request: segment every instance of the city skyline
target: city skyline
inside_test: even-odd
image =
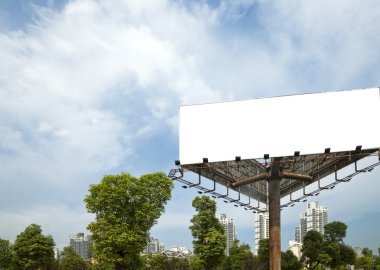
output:
[[[67,246],[67,233],[81,231],[87,234],[86,227],[95,217],[87,213],[83,200],[91,184],[99,183],[104,175],[127,172],[137,176],[157,171],[168,173],[178,158],[178,106],[310,93],[378,87],[380,83],[380,29],[376,26],[380,11],[380,5],[373,2],[362,3],[337,1],[325,5],[318,2],[236,1],[161,1],[29,0],[2,0],[0,4],[0,146],[0,238],[12,241],[31,223],[42,225],[43,234],[52,234],[58,248]],[[328,207],[331,220],[340,220],[348,225],[347,243],[353,246],[368,247],[375,251],[380,245],[380,214],[378,194],[380,189],[380,168],[375,168],[373,172],[361,174],[331,190],[324,190],[318,197],[319,202]],[[165,212],[151,231],[151,235],[158,238],[168,246],[191,246],[190,219],[196,213],[190,203],[198,195],[195,189],[182,189],[180,183],[175,182],[175,187]],[[240,242],[254,246],[254,214],[217,199],[217,213],[224,213],[233,219]],[[294,227],[299,223],[299,214],[307,203],[298,203],[282,210],[282,249],[286,249],[289,240],[294,239]],[[332,108],[321,108],[332,112],[331,116],[339,120],[339,113]],[[353,123],[347,130],[360,127],[360,123]],[[297,120],[281,112],[282,118]],[[322,184],[332,182],[331,178],[322,179]],[[275,112],[263,112],[262,116]]]

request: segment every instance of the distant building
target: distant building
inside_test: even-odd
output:
[[[353,247],[353,251],[354,250],[357,257],[361,257],[364,255],[362,254],[363,248],[359,247]]]
[[[300,225],[296,227],[295,232],[295,241],[302,243],[305,235],[308,231],[313,230],[320,232],[322,234],[324,234],[324,227],[328,222],[327,207],[318,205],[318,202],[310,202],[307,206],[307,211],[302,213],[300,219]]]
[[[71,234],[69,237],[70,241],[70,247],[82,258],[86,259],[90,259],[91,257],[91,253],[90,249],[91,243],[91,236],[89,236],[85,237],[84,233],[79,233],[75,234]]]
[[[185,258],[189,257],[193,255],[192,251],[190,250],[185,247],[174,247],[169,250],[167,250],[161,253],[169,259],[176,258]]]
[[[220,214],[218,218],[220,223],[222,224],[224,228],[224,232],[226,237],[226,243],[225,254],[228,255],[229,255],[229,251],[232,246],[237,238],[236,236],[236,232],[234,223],[233,219],[227,218],[226,214]]]
[[[268,239],[269,237],[269,213],[267,212],[259,212],[261,213],[256,213],[255,218],[255,253],[256,255],[259,247],[259,241],[263,239]]]
[[[301,251],[302,247],[302,243],[295,241],[291,241],[293,240],[289,241],[289,245],[288,250],[292,251],[295,256],[299,259],[300,259],[302,254]]]
[[[154,254],[161,253],[165,250],[164,245],[164,244],[159,242],[159,240],[152,237],[150,237],[150,239],[146,247],[143,252],[144,253],[149,253]]]

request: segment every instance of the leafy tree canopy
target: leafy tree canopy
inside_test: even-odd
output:
[[[237,239],[234,244],[230,249],[229,256],[225,258],[224,262],[223,263],[223,270],[248,270],[253,268],[253,255],[250,250],[250,245],[246,244],[239,245],[239,241]]]
[[[60,269],[65,270],[86,270],[87,268],[86,261],[79,256],[71,247],[65,247],[61,253],[61,258],[59,263]]]
[[[347,226],[345,223],[338,221],[334,221],[330,223],[329,223],[324,226],[324,235],[325,241],[330,242],[339,243],[343,242],[343,240],[346,236]]]
[[[89,189],[89,193],[84,200],[88,211],[96,215],[95,221],[89,224],[87,228],[92,232],[93,250],[93,256],[100,262],[106,262],[115,264],[115,269],[137,269],[140,261],[139,255],[146,245],[149,237],[149,231],[163,212],[165,205],[171,197],[171,191],[173,187],[172,181],[163,173],[155,173],[144,175],[138,178],[126,173],[115,175],[106,175],[99,184],[91,185]]]
[[[49,269],[54,263],[54,248],[55,244],[51,235],[46,236],[42,235],[42,231],[40,226],[35,224],[31,224],[21,233],[17,236],[14,245],[13,243],[13,248],[18,266],[19,268],[28,269]]]
[[[299,270],[303,268],[303,265],[293,253],[292,251],[288,250],[286,252],[282,252],[281,259],[281,269],[284,270]]]
[[[12,265],[13,261],[13,253],[11,245],[9,241],[8,240],[0,239],[0,269],[2,268],[6,269],[10,267]]]
[[[221,262],[224,256],[224,250],[226,246],[226,239],[223,227],[215,216],[216,208],[216,203],[207,196],[203,196],[194,198],[192,205],[198,213],[191,219],[192,224],[190,229],[194,238],[193,242],[194,250],[194,254],[198,254],[206,269],[215,269]]]

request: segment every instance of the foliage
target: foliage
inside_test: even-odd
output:
[[[86,270],[87,268],[86,261],[79,256],[71,247],[65,247],[61,253],[61,258],[59,263],[60,269],[65,270]]]
[[[303,265],[293,253],[293,252],[289,250],[285,252],[282,252],[281,259],[281,269],[284,270],[298,270],[302,269]]]
[[[195,254],[197,255],[193,255],[190,262],[190,270],[205,270],[204,264],[205,264],[203,260],[202,259],[199,254]]]
[[[55,244],[52,237],[50,235],[46,236],[42,235],[42,231],[40,226],[35,224],[31,224],[21,233],[17,237],[13,245],[13,249],[15,254],[17,264],[17,268],[30,269],[51,269],[54,264],[54,248]]]
[[[331,257],[325,253],[324,249],[324,245],[323,238],[322,234],[316,231],[312,230],[308,231],[304,238],[303,245],[301,250],[302,254],[301,261],[304,262],[306,269],[315,269],[318,265],[322,263],[326,263],[331,260]]]
[[[225,270],[248,270],[253,268],[253,255],[250,250],[250,246],[247,244],[238,245],[239,241],[237,239],[234,244],[230,249],[230,253],[228,257],[225,258],[222,269]]]
[[[372,269],[373,257],[372,250],[368,249],[369,248],[364,248],[362,251],[362,256],[358,257],[355,264],[355,268],[357,269],[370,270]]]
[[[7,269],[10,268],[13,262],[13,254],[12,247],[9,241],[7,240],[0,239],[0,269],[5,268],[3,269]]]
[[[301,260],[306,264],[307,269],[315,269],[319,264],[333,268],[338,268],[354,264],[356,255],[354,251],[351,247],[344,244],[343,240],[346,235],[347,225],[339,221],[335,221],[325,225],[325,233],[323,237],[319,232],[313,231],[309,231],[305,236],[302,249],[302,256]]]
[[[84,199],[88,212],[96,214],[96,220],[90,223],[87,228],[92,232],[93,250],[93,256],[97,261],[111,263],[115,264],[115,269],[138,269],[140,262],[140,253],[146,245],[149,237],[149,231],[164,211],[164,206],[171,197],[171,191],[173,187],[172,181],[163,173],[156,173],[144,175],[139,178],[134,177],[129,174],[124,173],[117,175],[106,175],[99,184],[91,185],[89,189],[89,195]]]
[[[192,224],[190,229],[194,238],[193,243],[194,249],[194,253],[197,254],[203,263],[205,268],[209,270],[215,269],[221,262],[224,256],[224,252],[226,245],[226,239],[223,227],[215,216],[216,208],[216,202],[206,196],[202,196],[194,198],[192,205],[198,213],[191,219]]]
[[[326,242],[341,243],[343,242],[343,240],[346,236],[347,226],[345,223],[338,221],[334,221],[330,223],[329,223],[324,226],[324,238]]]
[[[259,247],[257,251],[257,260],[259,269],[264,270],[269,270],[269,239],[263,239],[259,241]]]

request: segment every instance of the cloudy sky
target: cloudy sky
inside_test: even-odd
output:
[[[294,1],[230,0],[219,1],[119,0],[0,0],[0,238],[12,240],[31,223],[40,224],[44,232],[53,236],[59,249],[68,244],[68,234],[86,231],[86,226],[94,217],[86,213],[83,201],[90,184],[98,183],[105,174],[129,172],[136,176],[155,171],[169,172],[178,156],[178,112],[181,105],[226,101],[294,94],[376,87],[380,85],[380,4],[375,0],[353,1]],[[359,176],[349,183],[323,193],[318,198],[319,203],[328,207],[330,220],[341,220],[349,226],[346,242],[351,245],[376,249],[380,246],[380,181],[380,169],[375,169],[372,173]],[[177,245],[191,247],[191,235],[188,229],[189,221],[194,213],[190,203],[197,192],[183,189],[177,183],[172,199],[151,234],[165,243],[167,248]],[[253,215],[218,201],[219,210],[235,220],[239,240],[254,246]],[[288,241],[294,238],[294,228],[298,225],[300,212],[306,209],[305,203],[282,211],[282,245],[285,250]],[[332,108],[324,108],[331,111],[332,117],[339,116]]]

